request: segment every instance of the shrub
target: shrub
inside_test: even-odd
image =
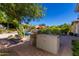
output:
[[[56,35],[61,33],[60,30],[60,28],[56,27],[49,27],[49,29],[51,33]]]
[[[50,34],[59,35],[63,35],[63,34],[67,35],[67,34],[70,30],[70,26],[66,24],[62,24],[64,25],[56,26],[50,26],[46,28],[42,29],[39,30],[39,33]]]
[[[38,33],[43,34],[47,34],[47,29],[40,29],[38,32]]]
[[[38,33],[43,34],[54,34],[55,35],[60,34],[60,31],[55,29],[52,29],[46,28],[44,29],[40,29],[38,32]]]
[[[61,33],[59,29],[60,28],[52,27],[47,27],[49,28],[40,29],[38,33],[47,34],[52,34],[57,35]]]

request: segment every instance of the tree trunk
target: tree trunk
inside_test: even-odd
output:
[[[9,23],[7,23],[7,29],[9,29]]]

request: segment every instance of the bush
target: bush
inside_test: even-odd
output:
[[[51,28],[50,31],[51,33],[57,35],[61,34],[61,30],[60,32],[59,28]]]
[[[67,34],[70,30],[70,26],[66,24],[62,24],[64,25],[56,26],[50,26],[44,29],[40,29],[39,32],[40,33],[49,34],[60,35],[64,35],[62,34],[66,35],[67,35]]]
[[[79,40],[73,40],[72,43],[73,48],[72,49],[74,57],[75,56],[79,56]]]
[[[47,29],[41,29],[37,32],[40,34],[48,34],[48,33]]]
[[[37,32],[40,34],[54,34],[55,35],[60,34],[60,31],[55,29],[54,29],[44,28],[46,29],[41,29]]]

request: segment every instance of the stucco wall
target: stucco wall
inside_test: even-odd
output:
[[[39,48],[52,53],[57,54],[59,49],[59,45],[60,43],[58,37],[59,36],[51,35],[43,34],[39,34],[37,35],[36,44],[37,48]]]
[[[74,23],[71,28],[71,32],[75,33],[79,33],[79,21],[78,23]]]

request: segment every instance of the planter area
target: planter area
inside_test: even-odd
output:
[[[60,36],[55,35],[43,34],[39,34],[37,35],[36,44],[37,48],[39,48],[49,52],[55,54],[57,54],[59,49],[60,41],[58,38]]]

